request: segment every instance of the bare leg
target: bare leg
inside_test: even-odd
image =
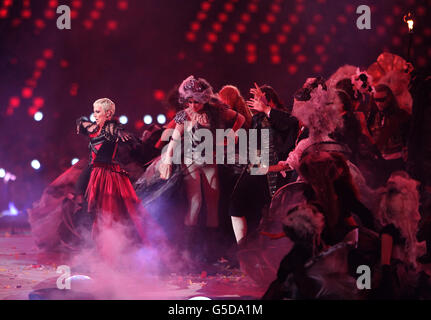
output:
[[[184,222],[186,226],[193,226],[197,225],[198,217],[202,204],[201,180],[199,168],[193,164],[188,167],[188,174],[184,177],[184,181],[186,186],[186,192],[188,200],[188,211],[185,217],[185,222]]]
[[[203,175],[202,180],[204,196],[206,202],[207,212],[207,227],[218,227],[219,222],[218,219],[218,212],[219,190],[219,185],[217,167],[216,165],[207,165],[202,168]]]
[[[237,243],[241,243],[240,242],[247,234],[247,222],[245,217],[238,217],[232,216],[231,219],[234,232]]]

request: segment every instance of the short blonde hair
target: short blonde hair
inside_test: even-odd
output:
[[[100,99],[99,99],[94,102],[93,106],[100,105],[105,112],[110,111],[113,113],[111,114],[115,114],[115,103],[111,100],[108,98],[102,98]]]

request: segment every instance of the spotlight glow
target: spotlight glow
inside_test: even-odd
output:
[[[41,121],[43,118],[43,113],[39,111],[35,113],[34,116],[34,120],[37,121]]]
[[[148,125],[152,123],[153,121],[152,117],[149,115],[145,115],[143,119],[144,123]]]
[[[80,160],[77,158],[73,158],[71,162],[72,165],[74,165]]]
[[[90,120],[91,122],[95,122],[95,118],[93,112],[90,116]]]
[[[160,114],[157,116],[157,120],[159,124],[165,124],[166,122],[166,116],[162,114]]]
[[[41,166],[40,162],[39,161],[35,159],[35,161],[34,159],[31,163],[32,168],[36,170],[39,170]]]
[[[119,117],[119,122],[124,125],[128,123],[128,119],[127,116],[123,115]]]
[[[6,175],[6,171],[2,168],[0,168],[0,178],[4,178]]]

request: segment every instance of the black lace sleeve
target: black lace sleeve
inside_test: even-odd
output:
[[[126,133],[123,126],[117,121],[115,120],[109,120],[111,121],[106,121],[106,122],[103,129],[103,133],[106,139],[111,142],[117,142],[121,137],[123,135]]]
[[[174,121],[178,124],[183,124],[187,119],[187,114],[185,110],[181,110],[183,111],[179,111],[174,118]]]
[[[97,130],[97,126],[96,123],[92,122],[86,117],[81,117],[76,120],[77,132],[79,134],[88,135],[95,132]]]

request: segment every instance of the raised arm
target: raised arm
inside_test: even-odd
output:
[[[76,126],[77,134],[89,135],[97,130],[97,124],[93,122],[92,122],[86,117],[81,117],[76,120]]]

